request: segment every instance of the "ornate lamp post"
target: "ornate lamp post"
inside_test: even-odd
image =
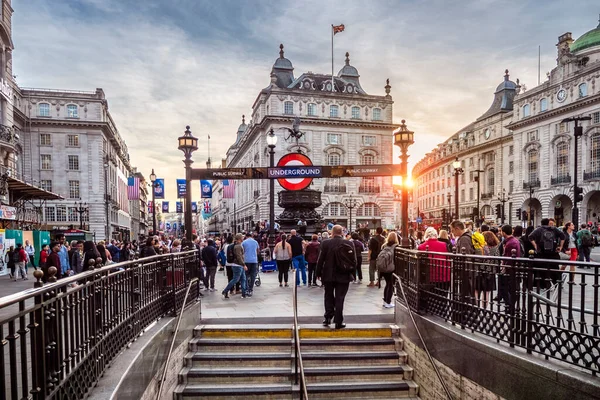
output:
[[[448,215],[447,217],[449,221],[448,222],[448,226],[449,226],[453,219],[452,215],[452,211],[451,202],[452,195],[451,193],[447,193],[448,209]]]
[[[270,198],[269,205],[269,236],[268,243],[272,253],[275,245],[274,241],[275,213],[274,203],[275,187],[275,182],[274,178],[269,180],[270,189],[269,194]],[[277,137],[274,133],[273,127],[268,132],[266,140],[269,150],[270,159],[270,163],[269,165],[271,168],[275,166],[274,155],[275,157],[275,149],[277,142]]]
[[[87,213],[89,211],[89,207],[86,203],[76,202],[75,205],[75,211],[79,214],[79,218],[80,224],[79,229],[83,230],[83,214]]]
[[[407,155],[408,147],[414,143],[414,133],[406,128],[405,120],[401,120],[401,125],[394,133],[394,144],[400,148],[401,152],[400,160],[401,160],[402,187],[401,191],[401,229],[402,241],[401,246],[405,248],[410,247],[410,242],[408,236],[408,184],[407,186],[408,175],[407,167],[408,153]]]
[[[191,175],[191,165],[193,162],[191,158],[193,152],[197,150],[198,139],[191,135],[190,127],[186,125],[186,129],[183,136],[178,137],[178,149],[184,153],[185,158],[183,161],[185,165],[186,175],[186,185],[185,208],[184,216],[185,232],[185,236],[188,242],[192,243],[192,204]]]
[[[349,198],[344,200],[344,204],[347,209],[348,207],[349,213],[349,220],[348,231],[351,232],[353,231],[352,222],[352,210],[358,206],[358,200],[351,197]]]
[[[157,178],[153,168],[151,172],[149,179],[150,178],[152,189],[152,199],[153,231],[153,235],[156,235],[157,230],[156,223],[156,213],[155,194],[156,180]]]
[[[464,173],[464,171],[461,166],[461,162],[459,160],[457,156],[453,164],[455,180],[455,211],[456,219],[459,219],[459,175],[463,173]]]
[[[505,203],[510,200],[510,197],[506,195],[506,191],[504,188],[501,193],[498,193],[498,201],[500,201],[501,205],[501,214],[500,216],[501,220],[501,224],[504,225],[505,223]]]
[[[574,164],[573,197],[572,222],[577,230],[579,227],[579,210],[577,204],[583,200],[583,189],[578,186],[578,140],[583,134],[583,127],[578,124],[581,121],[587,121],[591,120],[591,116],[587,116],[583,117],[574,117],[563,119],[562,123],[575,122],[574,131]]]

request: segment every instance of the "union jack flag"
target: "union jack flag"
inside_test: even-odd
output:
[[[343,24],[341,24],[336,26],[332,25],[333,31],[334,36],[335,34],[343,32],[345,29],[345,25]]]
[[[204,214],[211,214],[211,204],[209,200],[206,200],[203,205],[203,208]]]

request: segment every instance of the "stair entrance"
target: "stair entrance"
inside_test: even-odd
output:
[[[289,325],[245,325],[199,325],[195,330],[174,395],[176,399],[300,399],[299,385],[294,385],[293,327]],[[383,324],[354,324],[346,329],[336,330],[316,325],[299,325],[303,363],[308,395],[310,399],[379,399],[418,398],[418,387],[412,380],[413,369],[407,364],[407,357],[397,328]]]

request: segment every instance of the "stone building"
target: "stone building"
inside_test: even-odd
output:
[[[518,81],[511,82],[507,70],[504,81],[496,88],[492,105],[488,111],[427,154],[413,169],[413,178],[416,183],[414,194],[419,211],[427,222],[441,221],[442,209],[454,209],[454,200],[449,201],[455,190],[453,161],[458,159],[464,172],[459,178],[459,219],[471,220],[479,204],[479,213],[487,222],[499,222],[495,211],[496,205],[504,205],[505,222],[515,224],[525,220],[537,225],[542,217],[555,217],[559,224],[571,219],[574,169],[574,150],[573,123],[562,122],[568,117],[591,116],[591,121],[582,122],[584,133],[578,144],[579,157],[578,174],[580,184],[584,190],[584,198],[581,205],[580,220],[600,222],[600,88],[597,83],[600,76],[600,25],[574,41],[570,32],[560,36],[557,45],[558,51],[557,66],[547,74],[547,81],[525,92]],[[480,194],[478,202],[477,191],[478,186]]]
[[[275,158],[275,162],[285,154],[300,151],[308,156],[314,165],[388,164],[392,162],[393,139],[392,132],[399,127],[392,122],[393,103],[389,84],[385,86],[385,96],[368,95],[361,86],[357,69],[351,65],[348,52],[343,68],[334,76],[307,72],[295,77],[291,61],[284,57],[283,44],[271,71],[271,83],[259,93],[253,104],[251,121],[247,122],[244,117],[238,129],[235,142],[227,152],[227,167],[265,167],[269,165],[269,153],[265,137],[272,127],[278,137]],[[344,225],[348,224],[348,212],[342,201],[351,196],[358,199],[360,206],[354,210],[353,224],[364,223],[374,226],[394,227],[394,215],[392,177],[352,178],[315,179],[309,188],[322,191],[322,205],[318,211],[326,221],[335,221]],[[219,209],[229,210],[224,213],[226,226],[235,227],[238,231],[250,228],[252,222],[268,219],[269,203],[269,184],[267,180],[237,180],[235,184],[235,199],[216,198]],[[298,145],[280,128],[291,127],[295,116],[300,117],[303,135]],[[276,217],[284,210],[276,206]],[[283,189],[276,183],[277,192]]]

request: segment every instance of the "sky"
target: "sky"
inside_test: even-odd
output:
[[[394,124],[405,118],[408,128],[415,132],[415,144],[409,149],[411,167],[434,147],[484,113],[492,102],[494,88],[502,81],[505,69],[529,89],[538,85],[538,46],[541,46],[541,79],[555,66],[557,37],[571,31],[575,38],[598,25],[600,5],[597,0],[579,0],[573,3],[562,0],[535,1],[513,0],[342,0],[299,0],[13,0],[13,71],[19,86],[92,91],[102,87],[109,102],[109,110],[129,150],[132,164],[148,178],[151,169],[166,180],[167,199],[176,200],[176,178],[184,178],[183,155],[177,148],[177,139],[188,124],[199,141],[199,149],[194,155],[195,167],[204,167],[208,156],[207,135],[211,135],[210,150],[213,163],[220,160],[233,142],[243,114],[248,116],[259,91],[270,84],[269,73],[283,42],[286,56],[293,64],[295,77],[305,72],[331,73],[331,24],[344,24],[347,30],[335,36],[335,73],[342,67],[346,50],[350,53],[351,64],[359,70],[361,85],[369,95],[384,95],[385,78],[390,78],[394,103]],[[194,198],[199,198],[199,183],[193,187]]]

